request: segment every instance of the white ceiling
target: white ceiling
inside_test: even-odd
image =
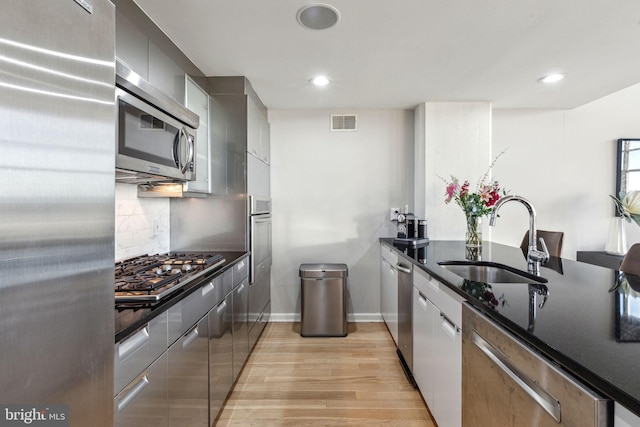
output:
[[[417,103],[444,101],[491,101],[495,108],[573,108],[640,82],[640,0],[320,0],[340,10],[341,20],[335,27],[322,31],[307,30],[296,22],[296,13],[301,7],[315,2],[303,0],[135,0],[140,6],[207,76],[243,75],[248,78],[266,106],[271,109],[413,108]],[[309,79],[320,72],[326,74],[334,81],[328,88],[310,87]],[[567,73],[566,79],[554,85],[537,84],[538,78],[553,72]]]

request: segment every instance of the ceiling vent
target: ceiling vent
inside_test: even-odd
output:
[[[357,131],[357,115],[351,114],[331,114],[331,131]]]

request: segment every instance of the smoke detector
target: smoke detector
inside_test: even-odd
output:
[[[338,23],[340,19],[340,13],[335,7],[325,4],[313,4],[302,7],[297,13],[297,21],[305,28],[313,30],[323,30],[332,27]]]

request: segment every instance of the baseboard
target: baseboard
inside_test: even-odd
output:
[[[383,319],[380,313],[348,313],[347,318],[348,322],[382,322]],[[301,317],[299,313],[271,313],[269,321],[274,322],[299,322]]]

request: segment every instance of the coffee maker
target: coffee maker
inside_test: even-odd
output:
[[[397,226],[397,238],[405,239],[405,238],[413,236],[415,232],[414,225],[414,215],[411,213],[398,213],[396,218]]]
[[[397,230],[397,236],[394,241],[395,244],[414,246],[426,245],[429,241],[427,234],[426,219],[417,219],[413,213],[408,212],[408,205],[404,205],[404,213],[398,212],[394,220],[396,222]]]

